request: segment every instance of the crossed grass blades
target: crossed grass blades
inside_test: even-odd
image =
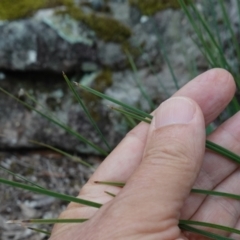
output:
[[[13,187],[20,188],[31,191],[36,193],[45,195],[57,198],[63,200],[71,202],[75,202],[80,204],[98,208],[102,206],[100,203],[89,201],[63,194],[48,190],[28,180],[22,176],[17,175],[6,169],[2,168],[2,169],[26,182],[27,183],[22,183],[14,181],[10,181],[5,179],[0,178],[0,183],[2,183]],[[117,100],[95,90],[85,86],[80,85],[77,83],[72,84],[64,73],[64,77],[71,90],[74,88],[76,90],[72,92],[77,95],[83,105],[82,99],[81,101],[79,94],[74,85],[97,96],[112,102],[120,107],[114,107],[115,110],[131,118],[135,121],[143,121],[147,123],[151,123],[152,115],[146,113],[140,110],[128,105],[118,101]],[[240,231],[236,229],[214,224],[210,223],[192,221],[188,220],[179,220],[179,227],[184,230],[194,232],[213,239],[231,239],[229,238],[220,236],[207,231],[199,230],[191,225],[202,226],[207,226],[211,228],[215,228],[232,233],[240,234]],[[37,223],[42,224],[65,223],[71,223],[75,222],[79,223],[87,221],[87,219],[28,219],[30,220],[11,221],[8,223],[20,223],[24,224]],[[206,143],[206,147],[240,164],[240,157],[226,149],[211,142],[207,141]],[[240,195],[228,194],[229,193],[220,192],[198,189],[192,189],[192,192],[200,194],[213,195],[231,198],[235,199],[240,200]],[[62,123],[55,119],[45,113],[38,111],[39,114],[48,119],[54,123],[58,123],[58,125],[68,131],[71,134],[73,130],[67,127]],[[92,142],[86,141],[80,134],[81,138],[80,139],[91,146],[101,154],[105,153],[106,151],[102,149],[96,148]],[[120,187],[124,187],[124,183],[107,182],[99,181],[95,184],[105,184],[112,185]],[[31,228],[33,230],[47,234],[51,234],[41,229]],[[15,98],[18,101],[30,108],[31,106],[27,103]],[[6,93],[12,97],[15,97],[4,90],[0,88],[1,91]],[[115,197],[113,193],[105,192],[113,197]],[[79,136],[79,133],[74,135]],[[62,151],[57,149],[56,149],[56,151]],[[51,148],[54,150],[56,148]],[[108,144],[105,145],[108,147]]]
[[[227,9],[223,0],[217,0],[223,16],[223,24],[231,37],[229,42],[234,48],[234,56],[236,60],[230,62],[224,51],[223,45],[223,40],[220,35],[216,15],[216,5],[214,0],[205,1],[201,4],[209,4],[214,17],[211,23],[205,20],[204,13],[197,9],[196,5],[188,1],[188,5],[182,0],[178,0],[181,6],[194,30],[194,34],[192,39],[204,56],[210,68],[217,67],[224,68],[231,72],[235,79],[238,90],[240,87],[240,76],[238,72],[240,59],[240,49],[234,31],[233,27],[227,13]],[[64,123],[60,122],[54,115],[42,106],[42,110],[38,110],[31,105],[19,99],[0,87],[0,91],[8,95],[25,106],[71,134],[81,141],[90,146],[102,156],[107,156],[111,149],[107,141],[92,118],[80,95],[78,88],[91,93],[103,99],[105,99],[113,103],[112,109],[124,115],[131,126],[135,126],[137,122],[142,122],[150,123],[153,116],[138,109],[123,103],[95,90],[77,83],[73,83],[63,74],[65,80],[70,89],[87,116],[90,122],[98,133],[105,145],[106,149],[101,148],[72,129]],[[44,188],[22,176],[14,173],[0,165],[0,169],[22,181],[11,181],[0,178],[0,183],[22,189],[49,196],[69,202],[73,202],[97,208],[101,208],[102,204],[90,201],[55,192]],[[212,239],[222,240],[232,239],[195,228],[195,226],[204,226],[210,228],[220,229],[226,232],[240,234],[240,230],[210,223],[187,220],[179,220],[179,227],[186,231],[193,232]],[[26,220],[9,221],[9,223],[19,223],[34,231],[50,235],[50,232],[41,229],[29,227],[29,224],[79,223],[87,221],[89,219],[30,219]],[[135,81],[142,95],[148,103],[151,109],[155,107],[148,95],[137,74],[138,70],[131,55],[127,52],[125,52],[135,76]],[[206,148],[226,157],[239,164],[240,162],[240,157],[234,153],[210,141],[206,141]],[[159,42],[159,48],[168,67],[177,90],[179,88],[177,79],[170,61],[167,56],[164,41],[156,30]],[[219,192],[200,189],[191,189],[194,193],[224,197],[240,200],[240,195],[231,194],[224,192]],[[61,150],[48,145],[30,140],[34,143],[49,148],[66,156],[73,160],[92,168],[93,167],[81,159],[73,156]],[[235,96],[227,108],[229,116],[240,110],[240,106]],[[117,182],[106,182],[100,178],[95,184],[104,184],[116,186],[120,188],[124,187],[125,183]],[[166,88],[159,78],[159,83],[166,95],[169,96]],[[24,94],[35,103],[39,105],[35,99],[27,93]],[[240,0],[237,0],[238,11],[240,17]],[[109,192],[104,192],[114,198],[116,196]],[[196,69],[191,68],[192,72],[197,75]],[[150,61],[148,61],[149,68],[153,71]],[[195,62],[191,60],[186,59],[187,62]],[[212,128],[210,127],[207,132],[211,132]]]

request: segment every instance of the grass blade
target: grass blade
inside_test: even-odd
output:
[[[94,183],[99,184],[107,185],[119,187],[124,187],[125,185],[125,183],[121,182],[115,182],[101,181],[94,181]]]
[[[223,147],[208,140],[206,140],[206,148],[211,150],[221,155],[226,157],[239,164],[240,164],[240,156]],[[150,120],[147,119],[134,114],[130,112],[130,113],[125,110],[117,108],[112,108],[126,115],[129,114],[131,117],[141,121],[143,121],[147,123],[150,123]],[[148,118],[151,119],[154,117],[152,115],[148,115]]]
[[[16,224],[49,224],[68,223],[82,223],[88,221],[88,219],[30,219],[26,220],[13,220],[7,221],[7,223]],[[217,229],[225,231],[231,233],[235,233],[240,235],[240,230],[224,226],[211,223],[203,222],[188,220],[179,220],[179,225],[191,225],[202,226]],[[117,195],[111,194],[113,193],[105,192],[111,196],[115,197]]]
[[[29,140],[30,143],[37,144],[37,145],[45,147],[50,149],[63,155],[64,156],[68,157],[69,158],[75,162],[78,162],[88,167],[93,168],[90,164],[82,160],[78,157],[73,156],[70,154],[68,154],[68,153],[57,148],[53,147],[50,145],[43,143],[37,142],[39,141]]]
[[[73,93],[78,102],[84,111],[88,118],[90,122],[98,133],[101,138],[107,147],[110,152],[111,149],[106,139],[103,135],[101,131],[92,117],[90,113],[84,103],[81,99],[78,92],[76,90],[72,85],[71,81],[68,78],[64,72],[63,71],[63,76],[70,89]]]
[[[66,125],[65,125],[54,119],[45,114],[40,111],[36,109],[32,106],[19,99],[13,95],[9,93],[2,88],[0,86],[0,91],[1,91],[17,101],[26,107],[36,112],[43,117],[47,119],[51,122],[60,127],[69,133],[76,137],[83,142],[87,144],[93,148],[101,154],[107,156],[108,154],[105,150],[99,147],[85,138],[81,135],[76,132]]]
[[[11,186],[17,188],[19,188],[40,194],[49,196],[66,201],[71,202],[79,203],[80,204],[89,206],[97,208],[99,208],[103,205],[102,204],[86,200],[74,197],[68,195],[62,194],[52,191],[36,187],[31,186],[13,181],[5,180],[7,179],[0,178],[0,183]]]
[[[150,124],[151,122],[152,121],[146,118],[144,118],[140,116],[133,113],[127,111],[123,109],[114,107],[111,107],[111,109],[112,109],[119,112],[123,114],[127,117],[127,116],[137,120],[140,121],[142,121]]]
[[[89,219],[29,219],[27,220],[11,220],[6,222],[9,224],[48,224],[65,223],[81,223],[86,221]]]
[[[237,200],[240,200],[240,195],[233,194],[222,192],[215,191],[209,190],[196,189],[192,189],[191,191],[192,193],[196,193],[208,195],[217,196],[225,197]]]
[[[210,141],[206,140],[206,148],[207,148],[217,153],[230,159],[239,164],[240,162],[240,156],[239,156],[236,154],[221,146],[214,143]]]
[[[129,115],[124,115],[127,123],[130,128],[133,129],[137,124],[134,119],[128,116]]]
[[[37,184],[18,174],[16,174],[4,167],[0,165],[0,169],[1,169],[11,175],[24,181],[33,185],[34,186],[44,189],[46,189]]]
[[[136,120],[142,119],[141,120],[149,123],[148,119],[152,119],[154,117],[153,116],[149,114],[130,106],[119,101],[104,94],[100,93],[97,91],[93,89],[81,85],[76,83],[79,87],[96,95],[100,97],[108,100],[119,105],[125,109],[129,110],[132,118],[135,117]],[[235,162],[240,163],[240,156],[212,142],[207,140],[206,143],[206,148],[207,148],[215,152],[232,160]],[[120,110],[124,112],[124,114],[128,114],[126,110]],[[147,118],[147,120],[144,120],[144,118]]]
[[[88,219],[30,219],[26,220],[13,220],[7,221],[7,223],[16,224],[48,224],[67,223],[82,223],[88,221]],[[208,227],[225,231],[231,233],[233,233],[240,234],[240,230],[228,227],[221,225],[214,224],[205,222],[194,221],[190,220],[179,220],[179,224],[182,225],[192,225]],[[117,195],[107,192],[105,192],[111,196],[115,197]]]
[[[226,237],[219,235],[209,232],[195,228],[184,224],[179,224],[180,229],[191,232],[196,233],[209,238],[211,239],[218,240],[234,240],[234,239]]]
[[[227,108],[229,108],[226,110],[229,110],[230,114],[230,116],[232,116],[238,112],[239,110],[240,112],[240,105],[236,97],[237,96],[234,96]]]
[[[27,228],[29,229],[36,232],[45,234],[49,236],[51,235],[51,232],[44,230],[39,229],[35,228],[29,227]]]
[[[240,200],[240,195],[233,194],[224,192],[220,192],[212,190],[195,189],[192,189],[191,192],[194,193],[202,194],[207,195],[218,196],[225,197],[237,200]],[[112,186],[121,187],[121,188],[125,186],[125,183],[121,182],[105,181],[96,181],[93,183],[99,184],[108,185]]]
[[[114,103],[135,113],[142,116],[147,117],[150,115],[146,113],[145,112],[133,107],[123,103],[113,98],[108,96],[93,89],[86,86],[84,86],[75,82],[76,85],[80,88],[84,89],[84,90],[89,92],[99,97],[107,100]]]
[[[226,59],[223,53],[223,49],[220,47],[215,39],[214,35],[212,33],[210,28],[207,23],[201,15],[194,4],[192,2],[190,5],[194,12],[198,18],[201,24],[201,25],[206,32],[208,34],[209,38],[214,46],[218,51],[220,57],[223,63],[223,66],[230,71],[231,71],[231,68]],[[216,58],[215,61],[216,63]]]
[[[134,73],[134,79],[142,95],[146,100],[148,103],[151,110],[153,110],[155,108],[154,104],[147,93],[146,92],[138,76],[138,70],[131,55],[130,55],[129,51],[125,50],[127,51],[125,51],[129,62],[131,66]]]
[[[237,1],[238,12],[239,20],[239,25],[240,23],[240,1],[238,0]]]
[[[167,89],[162,82],[158,75],[154,69],[152,64],[151,63],[149,59],[149,57],[146,58],[146,59],[148,66],[150,69],[152,73],[157,79],[159,83],[159,84],[163,90],[167,97],[168,98],[171,96],[168,91]],[[142,48],[140,46],[139,49],[142,55],[144,53]]]
[[[179,3],[187,16],[191,24],[201,43],[211,60],[215,67],[222,67],[230,71],[232,73],[231,68],[226,59],[223,53],[222,49],[218,44],[213,35],[210,29],[210,28],[197,9],[195,5],[192,2],[188,4],[192,9],[196,17],[193,17],[187,7],[184,1],[183,0],[179,0]],[[196,18],[199,20],[200,24],[209,38],[207,43],[211,42],[212,46],[211,48],[208,47],[199,27],[197,26],[196,22]],[[215,47],[218,53],[218,57],[214,56],[213,51],[215,51]],[[220,63],[219,64],[218,59],[220,59]]]
[[[217,13],[215,7],[215,2],[214,4],[213,0],[211,0],[209,1],[211,13],[213,17],[213,24],[212,29],[215,30],[216,37],[217,37],[218,44],[222,49],[222,41],[220,35],[220,31],[219,26],[217,22]]]
[[[104,191],[105,193],[113,197],[116,197],[116,195],[110,192],[106,191]]]
[[[210,223],[195,221],[189,220],[181,220],[180,219],[179,224],[183,224],[192,225],[208,227],[221,230],[231,233],[235,233],[240,235],[240,230],[233,228],[228,227],[221,225],[214,224]]]
[[[226,7],[222,0],[219,0],[220,6],[223,14],[223,18],[227,28],[230,32],[233,44],[234,44],[234,48],[236,51],[238,59],[240,59],[240,50],[238,41],[235,34],[234,33],[231,23],[226,10]]]
[[[170,61],[168,57],[168,55],[166,51],[165,45],[160,35],[158,29],[157,31],[157,26],[155,21],[153,19],[154,30],[155,28],[155,33],[158,39],[159,46],[160,52],[161,52],[164,59],[168,67],[173,80],[175,86],[178,91],[179,87],[177,79],[172,66]]]

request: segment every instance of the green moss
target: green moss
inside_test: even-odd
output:
[[[138,8],[139,8],[143,15],[152,15],[159,11],[163,10],[167,8],[171,8],[175,9],[180,8],[180,6],[178,2],[178,0],[129,0],[129,4]]]
[[[34,12],[40,9],[58,6],[63,5],[67,7],[66,12],[74,18],[83,22],[95,31],[98,37],[106,41],[122,42],[127,39],[131,36],[131,30],[127,27],[116,20],[112,18],[102,16],[98,16],[95,14],[86,14],[82,12],[80,8],[76,7],[73,2],[73,0],[0,0],[0,20],[13,20],[31,16]]]
[[[126,40],[131,36],[131,32],[130,28],[129,28],[118,21],[114,19],[109,17],[101,16],[94,14],[86,14],[79,8],[73,5],[69,5],[66,13],[67,13],[72,17],[77,20],[81,21],[95,31],[98,37],[106,41],[121,42],[125,41]]]
[[[86,104],[86,105],[90,111],[90,113],[96,122],[97,121],[101,119],[101,117],[99,113],[99,108],[100,104],[99,97],[98,97],[95,95],[85,91],[84,90],[81,94]],[[106,69],[97,75],[94,81],[91,86],[93,88],[100,92],[104,92],[106,88],[110,87],[112,84],[112,73],[110,70]]]
[[[106,69],[104,70],[95,78],[94,85],[93,87],[97,90],[101,92],[105,91],[104,90],[112,85],[112,72],[110,70]]]
[[[89,27],[93,29],[100,38],[106,41],[122,42],[123,41],[127,39],[131,36],[131,30],[127,27],[122,24],[118,21],[112,18],[105,17],[101,16],[98,16],[94,14],[90,14],[92,15],[87,15],[83,20]]]
[[[68,5],[73,1],[71,0],[0,0],[0,19],[3,20],[13,20],[22,18],[30,16],[37,10],[39,9],[52,7],[60,5]]]

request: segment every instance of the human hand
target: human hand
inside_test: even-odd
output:
[[[178,227],[178,222],[180,218],[214,223],[231,227],[240,228],[240,202],[236,200],[190,193],[191,187],[203,189],[222,191],[239,194],[240,171],[235,163],[217,154],[205,149],[205,127],[217,117],[232,99],[235,91],[235,84],[230,74],[224,70],[214,69],[200,75],[180,89],[173,97],[166,101],[153,113],[154,117],[151,124],[141,123],[131,131],[127,135],[115,149],[103,162],[80,192],[79,197],[104,204],[100,209],[84,206],[74,203],[70,203],[67,209],[61,214],[59,218],[88,218],[88,221],[80,224],[55,224],[50,240],[65,240],[92,239],[96,240],[119,239],[150,239],[162,240],[191,239],[201,240],[206,238],[182,232]],[[238,113],[223,124],[207,138],[208,139],[240,155],[239,133],[240,121],[240,114]],[[105,181],[126,182],[125,188],[121,189],[113,186],[97,185],[94,181]],[[117,195],[114,199],[103,191],[107,191]],[[221,234],[220,230],[210,230],[216,233]],[[238,239],[236,235],[230,235],[231,238]]]

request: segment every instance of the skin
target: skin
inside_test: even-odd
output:
[[[163,103],[153,113],[154,117],[151,125],[141,123],[126,135],[122,141],[103,162],[80,192],[80,198],[102,203],[104,205],[99,209],[84,206],[74,203],[70,203],[66,210],[61,214],[59,218],[90,218],[87,222],[79,224],[55,224],[50,240],[76,240],[81,239],[88,240],[92,239],[97,240],[115,239],[174,240],[186,239],[191,240],[203,240],[208,238],[183,232],[178,227],[178,220],[183,219],[210,222],[240,229],[240,202],[236,200],[190,193],[191,188],[196,188],[230,192],[228,193],[240,194],[239,184],[240,180],[240,170],[236,164],[223,157],[205,149],[205,126],[211,122],[223,111],[234,95],[236,88],[233,78],[227,71],[220,69],[213,69],[198,76],[183,87],[168,100]],[[237,113],[214,131],[208,139],[240,155],[240,114]],[[125,188],[121,189],[116,187],[94,184],[94,181],[109,181],[126,182]],[[228,235],[218,230],[202,228],[235,239],[240,239],[239,235]],[[107,191],[117,195],[114,199],[103,191]]]

